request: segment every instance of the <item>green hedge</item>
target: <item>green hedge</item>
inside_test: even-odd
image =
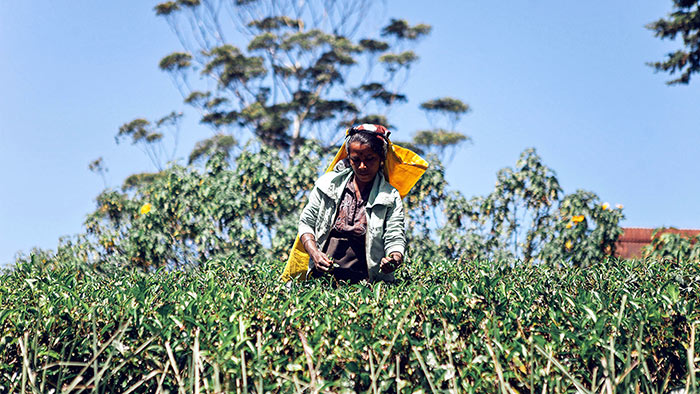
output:
[[[0,276],[0,392],[155,392],[160,389],[172,392],[295,392],[305,390],[396,392],[434,391],[475,392],[602,392],[663,392],[679,386],[697,387],[700,347],[698,341],[700,267],[690,264],[649,261],[608,261],[586,268],[482,262],[414,262],[401,267],[397,284],[337,285],[326,279],[282,286],[276,279],[281,270],[280,262],[213,261],[190,271],[159,271],[147,274],[117,269],[98,271],[85,266],[33,259]]]

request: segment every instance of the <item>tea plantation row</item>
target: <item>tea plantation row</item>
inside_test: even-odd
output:
[[[191,271],[161,271],[145,274],[131,271],[38,261],[34,260],[0,276],[0,392],[301,392],[553,392],[662,393],[676,387],[697,389],[699,376],[700,267],[689,263],[608,260],[587,268],[471,261],[412,262],[399,269],[397,284],[337,284],[328,279],[285,285],[276,280],[281,270],[278,262],[211,261]]]

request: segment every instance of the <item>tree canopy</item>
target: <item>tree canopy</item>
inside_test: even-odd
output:
[[[700,71],[700,0],[673,0],[674,5],[673,10],[666,18],[662,18],[647,25],[648,29],[654,31],[656,37],[663,39],[669,39],[673,40],[680,35],[683,42],[683,48],[667,54],[665,60],[648,63],[657,71],[667,72],[672,75],[679,73],[678,77],[667,81],[667,84],[689,84],[692,75]]]
[[[161,59],[160,68],[171,75],[186,103],[199,111],[202,122],[215,130],[211,141],[201,141],[189,157],[193,160],[219,151],[227,151],[253,137],[274,148],[294,155],[305,139],[312,138],[327,147],[337,143],[344,129],[353,124],[370,122],[391,125],[388,115],[390,108],[408,101],[401,89],[407,80],[411,68],[419,58],[414,49],[416,43],[430,33],[431,26],[421,23],[413,25],[402,19],[390,18],[384,22],[376,17],[380,3],[368,0],[356,0],[344,2],[278,0],[226,1],[215,0],[193,1],[163,2],[155,7],[155,14],[164,18],[180,40],[182,47]],[[445,139],[435,129],[436,137],[420,139],[427,146],[458,142],[467,137],[453,128],[448,131],[459,138]],[[445,102],[460,101],[456,99],[437,99]],[[452,107],[437,110],[455,111]]]

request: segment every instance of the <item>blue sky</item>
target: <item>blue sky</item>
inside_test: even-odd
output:
[[[700,138],[697,119],[700,76],[688,86],[666,86],[667,75],[654,73],[644,62],[657,60],[680,45],[676,42],[657,40],[643,25],[669,13],[672,1],[579,2],[541,1],[480,2],[453,0],[436,2],[388,0],[386,16],[405,18],[411,23],[425,22],[433,25],[433,33],[415,48],[421,57],[404,89],[410,101],[390,113],[397,127],[393,134],[397,140],[429,125],[417,106],[423,101],[442,96],[458,97],[474,109],[457,126],[474,140],[458,149],[446,172],[452,187],[468,196],[486,194],[492,189],[497,169],[514,164],[521,150],[534,146],[546,164],[555,170],[566,193],[581,189],[597,192],[602,200],[625,205],[623,226],[700,228],[700,216],[697,154]],[[101,178],[87,171],[89,162],[101,156],[108,166],[107,185],[116,188],[128,174],[154,170],[146,156],[133,146],[114,144],[118,126],[137,117],[156,119],[174,110],[186,112],[179,155],[184,158],[194,143],[211,133],[197,124],[197,115],[188,110],[170,79],[156,67],[162,57],[180,47],[166,23],[153,14],[154,1],[97,2],[82,0],[67,2],[0,2],[0,178],[0,263],[13,262],[15,253],[37,247],[55,249],[59,236],[82,233],[85,216],[94,209],[94,198],[105,187]]]

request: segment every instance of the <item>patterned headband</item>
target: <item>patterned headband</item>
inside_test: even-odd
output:
[[[376,124],[362,124],[351,127],[346,133],[349,137],[359,132],[374,135],[381,139],[384,144],[389,144],[389,136],[391,132],[387,130],[384,126]]]

